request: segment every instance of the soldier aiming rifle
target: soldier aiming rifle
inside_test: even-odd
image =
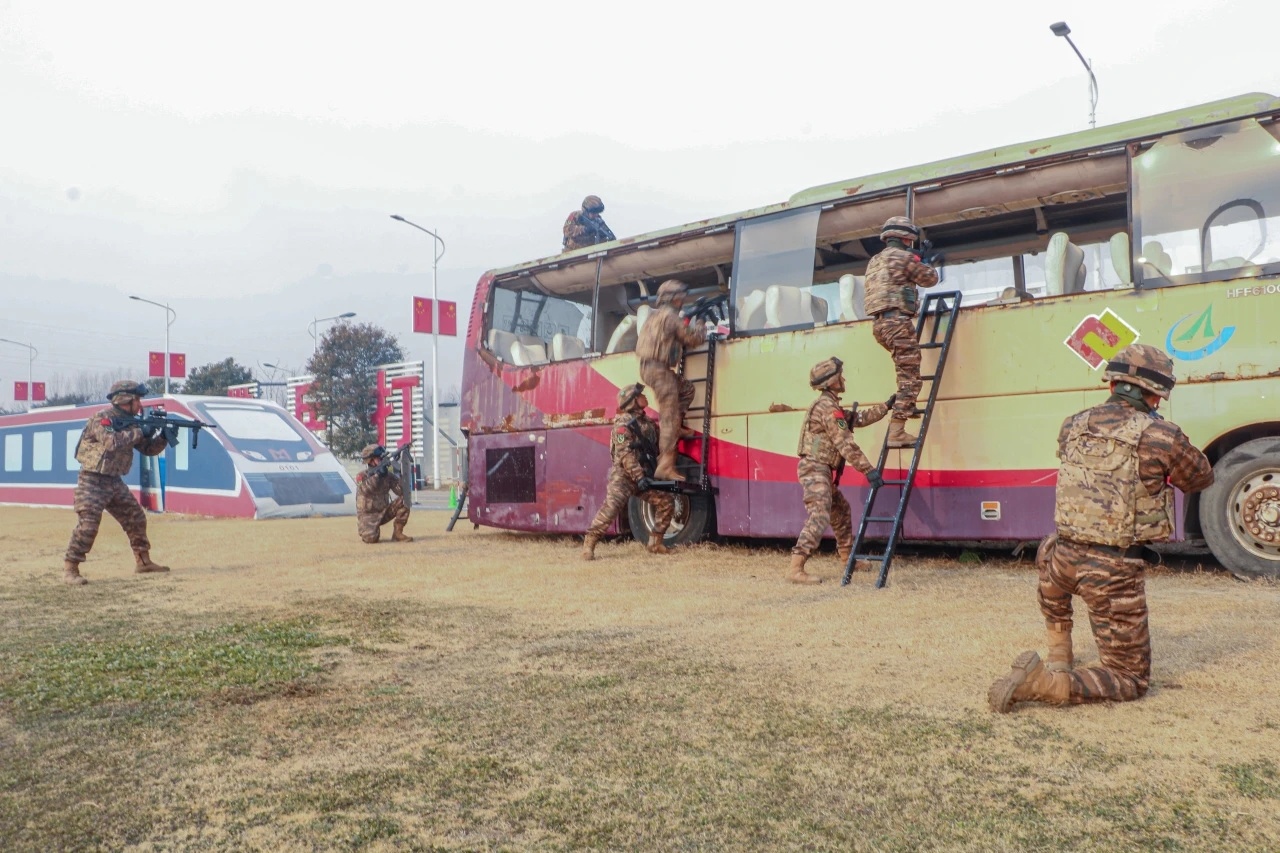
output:
[[[112,417],[112,426],[114,430],[121,431],[133,426],[138,427],[149,440],[163,437],[166,444],[170,447],[176,447],[178,443],[178,430],[184,428],[192,430],[192,449],[198,446],[198,436],[201,429],[217,429],[216,425],[167,413],[163,408],[156,406],[138,414]]]

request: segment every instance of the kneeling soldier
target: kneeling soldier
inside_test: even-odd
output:
[[[846,391],[841,360],[833,357],[817,364],[810,370],[810,386],[822,392],[805,415],[798,450],[799,460],[797,472],[808,517],[793,551],[788,581],[800,584],[820,583],[821,579],[805,572],[804,567],[808,558],[819,546],[822,536],[829,524],[835,533],[838,553],[842,561],[847,561],[853,542],[850,505],[837,487],[846,461],[866,476],[873,485],[882,484],[882,477],[854,440],[852,429],[875,423],[885,417],[894,398],[885,404],[877,403],[862,409],[846,411],[840,406],[840,394]]]
[[[654,511],[654,526],[647,548],[654,554],[668,554],[663,539],[674,515],[674,497],[669,493],[649,490],[649,480],[654,477],[659,434],[659,428],[645,413],[648,401],[644,394],[644,384],[636,383],[620,390],[610,447],[613,464],[610,471],[605,501],[585,535],[582,553],[583,560],[594,560],[594,548],[609,526],[627,504],[633,494],[638,494],[652,506]]]
[[[399,476],[390,466],[383,466],[382,459],[387,452],[381,445],[373,444],[363,448],[361,455],[367,466],[366,470],[357,475],[357,515],[359,536],[367,544],[377,543],[380,538],[380,527],[394,519],[392,540],[400,542],[409,542],[414,540],[403,532],[411,512],[403,499],[403,491]],[[393,501],[389,501],[388,494],[393,492],[397,498]]]
[[[146,386],[130,380],[121,380],[112,385],[107,398],[113,406],[95,413],[87,422],[74,453],[80,467],[74,498],[74,508],[78,518],[64,558],[64,582],[70,585],[83,585],[89,582],[80,575],[78,567],[86,558],[96,538],[104,510],[115,518],[125,531],[135,555],[137,573],[168,572],[169,568],[150,561],[146,514],[121,478],[131,470],[134,448],[146,456],[158,456],[165,451],[167,444],[163,435],[146,436],[140,426],[124,424],[121,420],[139,415],[142,409],[141,400],[149,392]]]

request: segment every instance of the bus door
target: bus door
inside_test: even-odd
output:
[[[546,486],[547,430],[524,430],[519,432],[473,435],[469,439],[471,514],[474,520],[484,524],[511,529],[538,531],[547,530],[547,491]]]

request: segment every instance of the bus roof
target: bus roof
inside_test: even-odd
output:
[[[800,207],[845,201],[890,190],[927,184],[950,177],[1059,156],[1110,148],[1129,142],[1246,117],[1280,111],[1280,99],[1268,93],[1252,93],[1093,129],[997,148],[902,169],[812,187],[796,192],[788,201],[636,235],[494,270],[493,275],[499,279],[538,269],[580,263],[601,253],[641,248],[684,234],[706,233],[724,230],[736,222]]]

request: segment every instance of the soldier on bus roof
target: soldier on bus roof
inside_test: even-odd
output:
[[[614,240],[615,236],[600,215],[605,208],[600,198],[594,195],[589,195],[582,202],[581,210],[571,212],[564,223],[563,230],[563,250],[567,251]]]

